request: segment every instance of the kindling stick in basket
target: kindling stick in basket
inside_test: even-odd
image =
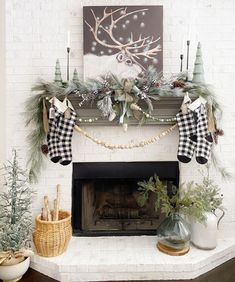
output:
[[[47,212],[45,208],[43,207],[41,210],[41,220],[43,220],[47,221]]]
[[[59,214],[60,198],[60,193],[61,189],[60,184],[57,184],[57,196],[55,200],[54,201],[54,211],[55,217],[54,215],[54,220],[59,220]]]
[[[56,213],[57,209],[57,201],[58,200],[54,199],[54,204],[53,217],[53,221],[59,220],[57,218],[57,211]]]
[[[44,196],[44,202],[45,208],[47,212],[47,220],[50,221],[52,220],[50,210],[49,209],[48,196]]]

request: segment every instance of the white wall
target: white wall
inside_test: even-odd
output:
[[[233,152],[235,148],[235,121],[233,83],[235,72],[235,1],[231,0],[220,1],[216,0],[136,0],[132,1],[124,0],[87,0],[83,1],[71,0],[6,0],[6,7],[6,103],[7,121],[6,128],[7,152],[9,156],[12,147],[19,149],[23,158],[26,156],[27,144],[25,139],[27,131],[24,125],[22,116],[24,100],[30,95],[30,89],[39,76],[49,81],[53,79],[55,62],[58,57],[61,63],[64,79],[66,68],[66,42],[67,30],[71,30],[71,69],[76,67],[82,76],[82,5],[164,5],[164,73],[170,73],[179,72],[179,55],[182,51],[182,41],[191,40],[190,67],[192,70],[197,41],[201,40],[207,82],[213,84],[214,89],[223,105],[224,112],[223,127],[225,135],[220,141],[217,150],[226,167],[231,171],[235,171],[235,156]],[[100,147],[75,132],[73,141],[73,152],[75,161],[116,161],[175,160],[179,133],[175,132],[158,143],[144,148],[127,151],[109,151]],[[71,203],[71,166],[63,167],[48,161],[38,183],[35,187],[38,193],[34,205],[34,214],[38,213],[42,204],[42,197],[46,192],[52,200],[55,194],[55,184],[62,183],[62,204],[64,208],[70,209]],[[123,143],[135,139],[140,140],[161,131],[162,127],[156,126],[132,127],[125,134],[120,127],[86,127],[87,131],[99,138],[112,142]],[[227,236],[235,235],[235,182],[226,183],[221,181],[220,177],[214,173],[215,177],[224,195],[224,204],[227,209],[225,218],[220,229],[222,235]],[[197,170],[199,166],[193,161],[189,164],[181,166],[181,180],[196,180],[198,176]],[[184,44],[184,54],[186,49]]]
[[[5,158],[6,144],[5,140],[6,134],[5,135],[6,121],[5,119],[6,115],[6,111],[5,102],[6,98],[5,91],[5,68],[6,70],[5,63],[5,2],[2,0],[0,0],[0,96],[1,100],[0,107],[0,129],[1,133],[0,152],[0,162],[1,162],[6,159]]]

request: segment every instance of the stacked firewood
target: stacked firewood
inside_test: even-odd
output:
[[[41,220],[48,221],[58,221],[59,219],[59,215],[60,197],[61,189],[60,184],[57,184],[56,189],[56,199],[54,199],[53,204],[53,209],[48,208],[50,207],[49,203],[49,199],[47,195],[44,196],[44,206],[41,210]]]

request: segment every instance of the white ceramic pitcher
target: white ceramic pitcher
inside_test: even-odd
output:
[[[204,223],[200,223],[196,221],[191,222],[191,242],[197,247],[201,249],[212,249],[216,248],[217,244],[218,229],[220,221],[224,217],[225,211],[221,210],[222,214],[218,219],[217,215],[213,212],[206,212],[205,214],[206,220]]]

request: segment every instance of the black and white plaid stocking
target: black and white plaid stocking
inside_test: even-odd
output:
[[[71,163],[72,159],[72,143],[71,145],[74,127],[76,120],[77,115],[76,114],[71,108],[70,110],[70,114],[69,118],[66,118],[64,114],[61,115],[59,119],[58,128],[58,132],[59,140],[58,145],[61,159],[60,160],[60,164],[65,165],[67,165]]]
[[[177,157],[180,162],[187,163],[191,160],[194,153],[195,148],[196,144],[196,127],[195,122],[192,111],[189,110],[187,114],[183,114],[182,111],[176,114],[176,118],[179,130],[179,143],[178,148]]]
[[[197,126],[196,127],[197,140],[196,151],[196,161],[201,164],[205,164],[208,160],[210,155],[211,148],[213,141],[212,135],[211,134],[208,130],[208,123],[207,110],[205,105],[201,104],[194,112],[195,112],[196,122]]]
[[[47,140],[48,146],[49,156],[52,162],[56,163],[61,159],[59,146],[58,145],[59,141],[58,132],[58,125],[60,116],[62,115],[54,105],[52,105],[53,112],[53,116],[49,116],[49,132],[47,136]]]

